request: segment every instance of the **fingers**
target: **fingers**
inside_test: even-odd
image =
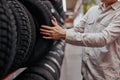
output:
[[[57,23],[53,20],[51,20],[53,25],[56,26],[57,26]]]
[[[52,39],[51,31],[45,30],[44,29],[40,29],[41,32],[40,33],[44,35],[43,38],[46,39]]]
[[[54,38],[50,37],[43,36],[44,39],[52,39]]]
[[[57,22],[56,18],[53,16],[53,20],[51,20],[53,25],[56,26],[58,25]]]
[[[41,32],[40,33],[47,36],[51,36],[51,33]]]
[[[54,20],[56,24],[57,22],[57,21],[55,17],[53,15],[53,20]]]
[[[41,28],[48,30],[52,30],[52,27],[44,25],[42,25]]]
[[[43,32],[51,33],[53,32],[45,29],[43,29],[41,27],[40,31]]]
[[[44,35],[51,36],[52,31],[44,29],[40,29],[40,33]]]
[[[52,27],[43,25],[42,27],[41,25],[40,32],[40,33],[46,36],[50,36],[48,37],[52,36],[53,28]]]

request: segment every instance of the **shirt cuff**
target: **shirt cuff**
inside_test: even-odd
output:
[[[74,40],[74,39],[76,32],[73,31],[68,29],[68,31],[66,28],[66,34],[65,41],[68,42]]]
[[[69,30],[66,30],[66,36],[65,40],[68,44],[69,43],[76,45],[83,45],[87,46],[83,39],[83,34],[84,36],[83,32],[81,35],[81,33]]]

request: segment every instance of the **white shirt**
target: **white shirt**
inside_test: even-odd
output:
[[[89,10],[77,26],[72,29],[70,29],[66,30],[66,42],[77,45],[82,46],[84,46],[82,51],[83,53],[83,69],[82,67],[83,72],[83,76],[85,79],[86,80],[120,80],[120,3],[118,0],[117,2],[113,4],[108,8],[104,10],[100,7],[102,6],[95,6],[89,9]]]

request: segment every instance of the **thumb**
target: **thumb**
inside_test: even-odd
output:
[[[53,25],[56,26],[58,25],[56,21],[52,20],[51,20]]]
[[[54,16],[52,17],[55,22],[57,23],[57,21],[55,17]]]

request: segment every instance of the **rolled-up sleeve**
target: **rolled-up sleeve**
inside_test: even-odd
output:
[[[100,32],[98,33],[86,33],[72,32],[68,30],[66,30],[66,42],[76,45],[82,46],[93,47],[100,47],[105,46],[105,45],[110,43],[114,41],[115,40],[120,37],[120,14],[119,14],[115,16],[110,24],[104,29]]]

